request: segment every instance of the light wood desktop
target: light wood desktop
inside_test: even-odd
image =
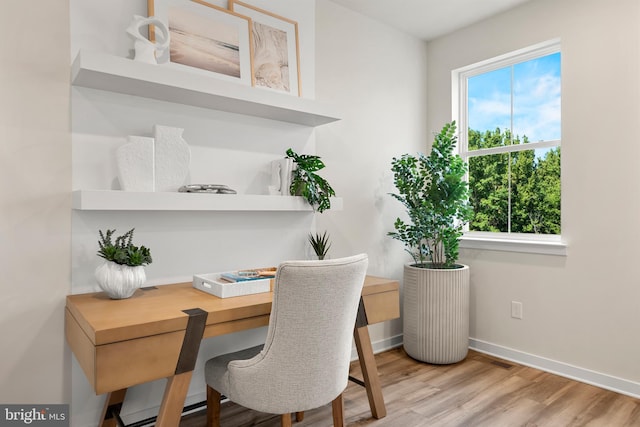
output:
[[[115,426],[128,387],[162,378],[168,379],[156,424],[160,427],[176,427],[179,422],[194,367],[201,339],[268,325],[272,298],[272,292],[222,299],[192,288],[192,282],[139,289],[130,299],[112,300],[102,292],[67,296],[65,315],[65,332],[67,341],[94,390],[98,394],[108,393],[101,420],[101,426]],[[384,417],[386,412],[367,325],[399,317],[399,285],[397,281],[367,275],[364,284],[358,318],[354,330],[354,336],[372,414],[376,418]]]

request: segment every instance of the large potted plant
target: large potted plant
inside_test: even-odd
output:
[[[459,252],[459,241],[465,225],[471,218],[472,211],[468,201],[468,186],[464,179],[468,167],[460,156],[453,152],[457,141],[455,121],[445,125],[440,133],[436,135],[429,155],[419,154],[415,156],[407,154],[392,160],[394,182],[398,192],[391,195],[405,206],[409,221],[398,218],[394,224],[395,230],[388,235],[404,243],[406,251],[412,255],[413,263],[405,264],[403,288],[403,345],[409,355],[418,360],[439,364],[455,363],[465,358],[468,351],[469,311],[469,267],[457,263]]]
[[[95,271],[95,277],[101,289],[112,299],[122,299],[131,297],[136,290],[142,286],[146,280],[146,275],[144,267],[152,262],[150,250],[144,246],[137,246],[133,244],[133,238],[134,228],[120,236],[114,237],[115,230],[108,230],[104,233],[99,229],[100,240],[98,242],[99,250],[97,255],[105,260]]]

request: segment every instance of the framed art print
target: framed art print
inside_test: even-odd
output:
[[[148,15],[156,17],[168,26],[170,37],[170,46],[166,54],[169,58],[159,58],[159,63],[168,61],[175,67],[215,76],[249,85],[253,84],[251,29],[251,20],[234,12],[200,0],[148,0]],[[150,29],[150,39],[154,41],[154,33]]]
[[[229,7],[231,11],[250,18],[252,27],[252,45],[253,55],[252,60],[255,82],[255,86],[264,87],[272,90],[281,91],[296,95],[301,96],[298,30],[297,22],[277,15],[267,11],[237,0],[229,0]]]

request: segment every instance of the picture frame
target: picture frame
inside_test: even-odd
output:
[[[254,75],[254,85],[276,91],[289,93],[293,95],[302,96],[302,92],[300,72],[300,52],[297,22],[238,0],[228,0],[228,6],[231,11],[247,17],[251,20],[252,30],[252,63]]]
[[[252,62],[251,19],[203,0],[147,0],[148,16],[153,16],[166,24],[170,35],[170,47],[164,55],[158,59],[158,64],[167,62],[173,67],[195,73],[212,76],[231,81],[253,86],[254,80]],[[150,40],[155,41],[154,28],[150,26]]]

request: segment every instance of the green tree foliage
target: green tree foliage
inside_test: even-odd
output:
[[[505,153],[471,157],[469,161],[469,180],[470,200],[474,213],[469,228],[475,231],[506,232],[545,234],[560,234],[560,147],[547,150],[542,157],[535,157],[535,150],[527,150],[510,153]],[[472,150],[529,143],[527,137],[512,137],[510,131],[497,129],[493,131],[481,132],[469,129],[469,149]],[[509,231],[509,214],[511,218]]]

